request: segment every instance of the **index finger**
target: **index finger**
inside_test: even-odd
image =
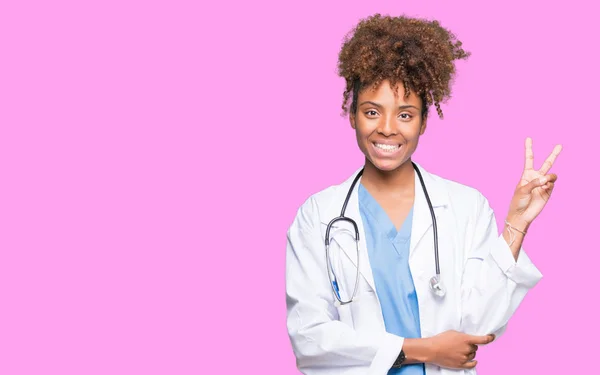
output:
[[[553,150],[551,154],[546,160],[543,164],[539,171],[540,173],[545,175],[550,169],[554,163],[557,157],[560,153],[562,149],[562,145],[556,145]]]
[[[527,137],[525,143],[525,169],[533,169],[534,165],[534,157],[532,147],[532,139],[529,137]]]

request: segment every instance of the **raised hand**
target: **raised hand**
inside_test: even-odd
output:
[[[516,227],[522,230],[526,230],[532,222],[541,212],[550,198],[557,178],[556,174],[548,174],[548,173],[562,149],[561,145],[555,146],[552,152],[542,165],[538,170],[534,169],[534,156],[532,148],[532,138],[527,138],[525,144],[525,164],[523,173],[517,186],[510,204],[507,220]]]

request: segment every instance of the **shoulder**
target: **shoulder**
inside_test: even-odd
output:
[[[347,190],[360,170],[359,168],[350,176],[345,180],[330,185],[307,196],[303,202],[298,208],[292,225],[300,225],[304,227],[311,226],[318,226],[318,223],[322,221],[321,217],[327,213],[334,204],[342,199],[340,195],[342,191]],[[344,191],[343,196],[347,195]]]
[[[446,178],[435,175],[434,176],[437,180],[443,187],[447,191],[450,198],[454,200],[465,200],[469,201],[475,199],[479,199],[484,196],[478,189],[472,186],[462,183]]]
[[[489,207],[489,203],[487,199],[480,190],[473,186],[462,183],[433,173],[429,173],[432,180],[434,180],[441,190],[446,192],[448,201],[451,207],[456,211],[472,214],[479,214],[484,209]]]

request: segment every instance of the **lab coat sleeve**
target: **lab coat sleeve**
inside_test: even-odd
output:
[[[309,199],[300,209],[287,233],[286,268],[286,285],[287,327],[298,369],[304,374],[342,374],[345,368],[351,368],[365,374],[378,375],[386,375],[403,346],[403,338],[385,332],[358,332],[349,325],[340,321],[327,274],[325,249],[319,226],[315,203]],[[341,308],[350,308],[347,304]]]
[[[509,320],[514,314],[528,292],[532,288],[541,280],[542,275],[522,247],[516,262],[510,248],[501,233],[499,235],[496,219],[487,199],[478,192],[478,199],[477,212],[471,230],[467,232],[468,253],[461,284],[462,313],[461,320],[461,331],[469,334],[480,335],[495,333],[498,338],[505,332]]]

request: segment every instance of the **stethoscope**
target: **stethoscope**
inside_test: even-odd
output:
[[[358,249],[359,235],[358,226],[353,219],[344,216],[346,208],[352,193],[357,182],[363,173],[364,167],[357,175],[352,183],[350,188],[347,194],[339,217],[332,219],[327,226],[325,240],[326,259],[328,270],[328,275],[332,289],[336,298],[341,305],[348,304],[354,300],[358,289],[360,262],[360,257],[358,253]],[[344,221],[348,222],[353,226],[355,233],[355,242],[357,254],[357,271],[353,294],[348,301],[342,301],[336,277],[332,269],[329,253],[330,237],[330,230],[333,224],[339,221]],[[430,212],[433,225],[434,245],[436,274],[430,280],[430,288],[435,295],[441,297],[445,296],[445,290],[441,282],[438,249],[438,239],[437,226],[434,211],[420,171],[415,163],[411,162],[418,175]]]

